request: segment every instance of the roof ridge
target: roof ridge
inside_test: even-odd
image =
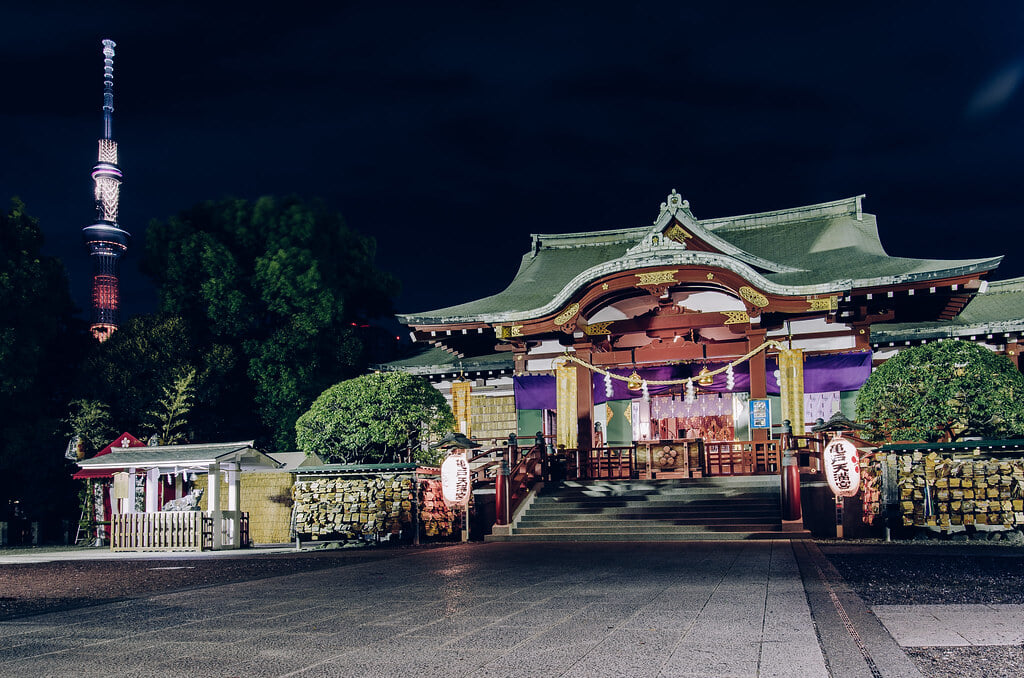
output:
[[[786,209],[732,216],[698,221],[701,226],[710,231],[718,229],[739,230],[750,230],[780,223],[794,223],[826,217],[847,216],[854,215],[858,221],[863,221],[862,200],[867,194],[862,194],[848,198]]]

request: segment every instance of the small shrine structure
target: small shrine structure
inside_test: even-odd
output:
[[[208,444],[162,445],[146,446],[128,434],[124,434],[93,458],[77,461],[81,470],[73,477],[104,481],[96,507],[102,506],[109,518],[109,537],[112,550],[193,550],[238,548],[243,545],[244,517],[240,503],[240,472],[249,470],[281,468],[280,463],[253,447],[254,441]],[[227,510],[220,510],[220,482],[207,482],[209,512],[198,511],[198,496],[192,491],[192,482],[198,474],[208,474],[209,478],[219,478],[222,473],[227,479]]]

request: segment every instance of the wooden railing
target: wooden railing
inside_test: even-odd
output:
[[[200,511],[168,512],[114,514],[111,518],[111,549],[115,551],[138,550],[202,550],[204,542],[204,513]]]
[[[705,457],[705,474],[710,475],[740,475],[760,473],[779,473],[781,466],[780,448],[776,439],[765,441],[706,441],[704,445]]]
[[[568,475],[579,479],[627,479],[636,477],[636,446],[611,446],[595,448],[588,450],[565,450]]]

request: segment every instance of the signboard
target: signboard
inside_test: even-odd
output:
[[[749,401],[749,420],[751,429],[771,429],[771,412],[770,401],[767,399],[753,399]]]
[[[470,469],[465,452],[449,455],[441,465],[441,475],[442,493],[446,502],[454,504],[464,504],[468,503],[470,492]]]
[[[860,482],[859,457],[857,448],[847,439],[837,436],[824,448],[823,459],[826,478],[831,489],[837,497],[852,497],[858,493]]]

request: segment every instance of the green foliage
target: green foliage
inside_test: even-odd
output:
[[[68,517],[74,510],[74,491],[69,489],[71,481],[63,454],[67,441],[60,424],[70,397],[73,374],[88,342],[84,325],[73,318],[74,311],[63,266],[57,259],[42,255],[43,236],[36,220],[27,214],[24,204],[15,199],[6,213],[0,212],[0,520],[4,520],[7,509],[15,500],[35,521],[51,517]]]
[[[186,430],[195,395],[196,369],[189,367],[181,369],[172,382],[162,388],[162,396],[157,400],[156,405],[149,413],[151,421],[155,428],[158,442],[162,445],[168,445],[189,442]]]
[[[419,450],[418,441],[428,439],[433,435],[451,430],[455,420],[445,398],[424,378],[399,372],[390,372],[365,375],[336,384],[322,393],[307,412],[298,419],[296,430],[299,447],[307,453],[316,453],[326,460],[342,463],[363,463],[396,462],[406,458],[408,445],[412,444],[416,451],[413,461],[428,463],[437,461],[430,452]]]
[[[239,381],[245,382],[245,373],[239,369],[239,358],[232,347],[216,344],[199,345],[193,338],[194,332],[182,317],[165,314],[136,316],[127,321],[105,342],[95,345],[81,372],[81,379],[77,391],[83,397],[106,403],[118,428],[144,435],[158,428],[152,414],[167,388],[184,373],[195,371],[190,389],[204,406],[189,416],[189,428],[196,440],[221,440],[244,437],[253,433],[246,423],[234,420],[238,399],[248,397],[236,387]]]
[[[967,436],[995,439],[1024,437],[1024,377],[1009,359],[970,342],[952,340],[928,344],[903,350],[876,369],[859,392],[856,405],[857,417],[869,425],[867,438],[877,441],[954,441]]]
[[[77,399],[70,402],[68,415],[64,421],[67,431],[72,438],[77,437],[81,445],[82,458],[91,458],[121,432],[114,426],[109,408],[106,404],[99,401],[86,399]]]
[[[162,311],[183,318],[199,351],[208,354],[215,345],[232,368],[232,377],[242,393],[223,404],[221,418],[248,425],[248,435],[254,435],[273,450],[293,449],[296,419],[328,385],[359,373],[366,367],[362,343],[353,326],[392,311],[391,299],[397,292],[396,280],[374,268],[375,241],[348,230],[339,215],[293,198],[281,201],[265,197],[253,203],[235,199],[201,204],[165,222],[149,226],[143,270],[157,283]]]

